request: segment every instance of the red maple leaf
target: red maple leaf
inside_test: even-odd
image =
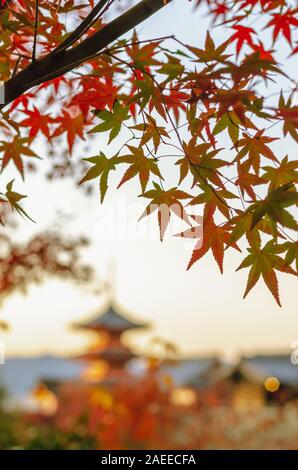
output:
[[[291,54],[292,55],[294,55],[298,53],[298,43],[296,43],[296,45],[293,50]]]
[[[25,47],[27,43],[28,45],[29,40],[26,36],[22,35],[13,34],[11,38],[12,42],[12,49],[23,53],[28,54],[28,51],[26,47]]]
[[[256,34],[254,30],[252,28],[243,26],[241,25],[237,25],[232,27],[236,31],[230,39],[230,43],[231,42],[237,41],[236,52],[237,50],[237,55],[239,54],[244,43],[251,45],[249,46],[253,46],[252,34]]]
[[[27,110],[30,99],[35,97],[35,94],[31,93],[27,93],[22,95],[13,101],[11,106],[10,111],[12,111],[15,109],[21,104],[22,104],[25,110],[26,108]]]
[[[54,121],[60,125],[54,130],[52,137],[56,137],[66,132],[67,136],[67,140],[70,152],[71,152],[76,136],[78,136],[83,139],[83,135],[84,125],[85,124],[83,116],[81,113],[73,116],[71,114],[69,111],[63,111],[61,116],[57,117]]]
[[[180,110],[184,111],[186,110],[186,106],[185,101],[189,100],[189,95],[183,92],[179,91],[179,87],[171,87],[169,95],[164,95],[164,100],[167,106],[168,110],[172,110],[174,114],[176,120],[178,123],[179,118]]]
[[[223,2],[224,3],[219,3],[215,2],[216,7],[212,9],[210,13],[214,15],[215,16],[215,20],[218,18],[222,17],[222,18],[225,22],[226,18],[226,16],[229,10],[228,6]]]
[[[298,19],[294,17],[294,14],[297,14],[297,10],[289,10],[283,14],[273,14],[272,19],[267,25],[267,27],[274,26],[273,33],[273,42],[275,42],[277,38],[280,33],[285,37],[291,46],[292,46],[291,34],[291,30],[290,26],[298,26]]]
[[[198,240],[195,246],[187,267],[189,270],[193,264],[198,261],[210,250],[211,250],[215,260],[217,263],[221,273],[223,273],[223,265],[225,245],[228,243],[229,237],[229,232],[225,226],[219,226],[214,223],[213,215],[209,215],[204,218],[204,222],[202,224],[202,217],[195,215],[191,215],[192,219],[196,221],[199,225],[199,226],[191,228],[176,235],[177,236],[191,238],[197,238]],[[237,250],[241,251],[236,243],[232,243],[231,246]]]
[[[259,56],[261,60],[268,60],[274,62],[274,59],[272,55],[273,50],[265,50],[263,45],[260,41],[258,44],[254,44],[251,46],[254,51],[259,53]]]
[[[45,89],[53,85],[55,92],[57,93],[59,88],[62,83],[67,84],[71,82],[64,77],[65,76],[61,76],[45,82],[41,84],[38,88],[38,90],[43,89]]]
[[[85,117],[89,112],[90,108],[94,108],[98,110],[103,110],[107,107],[112,111],[119,87],[115,86],[111,77],[106,77],[104,81],[101,80],[97,77],[88,77],[82,83],[83,87],[83,91],[76,96],[73,100],[71,104],[73,105],[77,105]]]
[[[29,116],[18,124],[21,126],[30,128],[29,135],[30,138],[35,138],[40,130],[49,140],[50,136],[50,132],[49,125],[55,121],[48,114],[42,115],[34,105],[33,111],[27,110],[22,111]]]

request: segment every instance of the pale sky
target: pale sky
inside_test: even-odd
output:
[[[157,223],[136,222],[144,204],[135,195],[139,193],[138,182],[130,182],[119,191],[111,191],[102,207],[96,193],[88,199],[70,180],[46,185],[41,176],[28,175],[23,189],[21,181],[17,181],[18,187],[28,194],[27,207],[37,224],[21,221],[20,237],[24,239],[41,229],[55,226],[58,211],[68,214],[75,213],[76,218],[65,223],[63,230],[69,235],[87,234],[93,245],[85,251],[86,259],[94,264],[100,279],[108,277],[110,261],[114,260],[114,298],[121,308],[137,320],[151,322],[151,330],[128,335],[126,339],[139,350],[149,352],[150,338],[159,337],[172,341],[184,355],[217,353],[226,357],[248,352],[271,351],[291,351],[291,342],[298,340],[297,281],[294,277],[280,275],[280,292],[283,308],[278,307],[261,280],[246,299],[242,300],[248,271],[234,272],[242,257],[237,253],[227,253],[225,261],[225,272],[222,276],[210,254],[186,273],[186,267],[193,244],[180,239],[167,238],[163,243],[159,242]],[[1,318],[12,326],[9,332],[0,334],[8,355],[71,354],[81,352],[90,342],[90,335],[73,331],[68,327],[71,323],[87,319],[104,305],[104,297],[92,294],[85,288],[52,279],[40,285],[31,287],[27,295],[14,294],[1,305]],[[207,24],[201,14],[191,15],[188,2],[176,2],[137,29],[146,38],[175,33],[183,41],[202,46]],[[110,152],[117,148],[106,147],[101,136],[93,143],[95,151],[82,156],[89,156],[104,148]],[[214,31],[214,38],[225,39],[221,27]],[[293,140],[287,151],[295,150]],[[294,70],[294,64],[289,62],[289,68]],[[282,149],[282,140],[276,147]],[[172,226],[173,233],[180,230]],[[9,171],[5,176],[9,180]]]

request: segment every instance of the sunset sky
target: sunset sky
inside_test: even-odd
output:
[[[246,270],[234,273],[241,259],[241,254],[227,253],[225,261],[225,274],[221,275],[212,257],[208,255],[187,273],[186,268],[193,244],[177,238],[167,238],[163,243],[159,242],[157,223],[152,215],[152,221],[136,222],[142,211],[143,202],[135,197],[139,192],[138,182],[131,181],[118,192],[111,190],[102,207],[96,192],[89,198],[69,180],[45,185],[42,176],[28,174],[24,187],[18,180],[18,188],[28,194],[27,207],[37,224],[21,220],[19,238],[24,239],[40,230],[55,226],[57,222],[57,212],[64,213],[59,226],[69,235],[86,234],[93,243],[85,252],[85,258],[95,266],[99,280],[114,280],[113,296],[120,309],[138,320],[151,322],[151,330],[130,335],[127,339],[140,350],[148,352],[150,348],[150,338],[157,336],[171,341],[177,345],[181,354],[187,355],[216,353],[228,357],[247,352],[272,351],[291,351],[291,342],[298,340],[297,279],[289,276],[280,276],[280,293],[283,307],[279,308],[262,282],[256,286],[246,299],[242,300],[247,274]],[[72,323],[87,319],[104,306],[106,296],[95,295],[86,288],[52,279],[40,285],[31,287],[27,295],[15,294],[1,303],[1,319],[8,322],[11,328],[9,332],[0,334],[8,355],[71,354],[81,351],[90,341],[88,334],[74,332],[68,327]],[[192,14],[188,2],[177,1],[139,27],[138,31],[143,38],[157,37],[174,33],[185,42],[202,45],[209,20],[202,18],[202,12]],[[107,149],[104,138],[100,134],[86,156],[81,145],[81,157],[93,155],[103,148]],[[213,36],[217,40],[224,41],[222,28],[215,28]],[[293,154],[295,144],[292,140],[286,151]],[[181,228],[174,226],[171,233],[178,233]],[[107,151],[114,151],[117,145],[113,143]],[[281,51],[283,58],[287,57],[288,51]],[[283,147],[281,142],[276,144],[280,151]],[[289,66],[294,71],[294,63],[289,62]],[[114,273],[111,277],[111,263]],[[10,179],[7,171],[5,178]],[[111,177],[111,186],[115,186]]]

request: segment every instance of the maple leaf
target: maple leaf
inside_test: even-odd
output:
[[[252,221],[251,228],[255,227],[266,213],[269,217],[277,223],[294,230],[298,230],[298,225],[293,216],[284,208],[298,203],[298,194],[295,190],[293,183],[292,182],[283,185],[273,190],[269,190],[266,198],[262,201],[258,201],[252,204],[247,210],[247,211],[252,213]]]
[[[193,138],[187,143],[183,141],[183,149],[186,156],[178,160],[175,164],[180,166],[180,178],[179,183],[180,185],[190,170],[193,177],[193,181],[192,188],[198,182],[202,182],[210,181],[218,186],[222,186],[222,183],[217,171],[219,167],[228,166],[227,162],[217,158],[214,158],[220,150],[212,150],[208,152],[210,149],[211,144],[207,143],[197,144],[195,138]]]
[[[164,101],[168,109],[168,110],[172,110],[176,121],[178,124],[179,120],[180,112],[186,110],[186,107],[185,102],[189,99],[189,95],[187,93],[180,91],[180,87],[179,84],[174,87],[170,87],[169,94],[165,94],[163,95]]]
[[[245,292],[244,293],[244,299],[250,291],[255,285],[257,283],[261,276],[278,304],[281,308],[281,304],[279,296],[278,281],[275,270],[295,275],[297,273],[288,266],[285,266],[284,260],[279,256],[280,250],[279,246],[271,239],[262,249],[258,244],[248,249],[249,254],[241,263],[238,267],[237,271],[244,268],[250,268]]]
[[[296,273],[298,273],[298,242],[288,242],[290,241],[286,242],[281,246],[286,250],[286,255],[284,261],[284,265],[285,267],[290,266],[295,260],[295,265]]]
[[[228,242],[229,238],[229,232],[225,226],[219,226],[215,224],[212,215],[202,221],[202,217],[194,215],[196,216],[191,216],[194,221],[199,222],[199,226],[187,230],[176,235],[180,237],[195,238],[199,238],[195,246],[187,267],[189,270],[195,262],[199,261],[210,249],[217,263],[221,273],[223,273],[223,268],[224,252],[225,246]],[[235,242],[230,245],[237,250],[241,251]]]
[[[272,14],[272,18],[267,25],[267,27],[273,26],[273,43],[275,42],[280,33],[285,37],[291,46],[292,46],[291,34],[291,30],[290,26],[298,26],[298,19],[292,16],[297,13],[297,10],[289,10],[285,13]]]
[[[202,192],[198,195],[192,198],[189,204],[191,206],[199,204],[204,204],[204,221],[214,214],[215,210],[217,209],[224,215],[227,220],[230,216],[230,208],[227,200],[237,198],[237,196],[225,189],[216,190],[211,186],[204,182],[199,184],[198,186]]]
[[[241,121],[237,115],[234,111],[229,111],[221,116],[221,117],[217,122],[213,129],[213,135],[217,136],[216,135],[227,129],[233,144],[235,145],[239,138],[239,133],[241,122]]]
[[[57,94],[60,87],[62,84],[66,85],[70,84],[69,83],[64,76],[61,76],[45,82],[41,84],[38,88],[38,90],[50,88],[48,87],[53,86],[54,89]]]
[[[185,88],[191,88],[191,96],[188,101],[189,104],[193,105],[197,104],[200,99],[205,105],[208,108],[211,98],[216,96],[218,92],[218,88],[216,85],[215,80],[208,75],[205,69],[199,73],[188,74],[190,79],[189,83],[185,85]]]
[[[34,222],[20,205],[19,202],[23,199],[27,197],[27,196],[21,194],[16,192],[13,190],[13,186],[14,180],[11,180],[6,186],[6,191],[5,196],[7,200],[11,206],[12,209],[15,210],[21,215],[26,217],[33,222]]]
[[[184,67],[180,59],[168,54],[166,54],[168,61],[167,63],[163,63],[161,67],[157,71],[161,74],[167,75],[167,77],[166,81],[170,81],[180,76],[181,76],[184,71]]]
[[[237,32],[235,33],[234,33],[230,39],[230,43],[231,42],[237,41],[236,49],[237,53],[238,56],[244,43],[246,43],[252,47],[253,43],[252,34],[256,34],[254,30],[254,29],[240,25],[236,25],[232,27]]]
[[[112,111],[114,104],[116,100],[119,87],[115,86],[111,77],[107,76],[104,81],[100,80],[99,77],[85,77],[82,83],[83,91],[75,96],[71,103],[78,106],[85,116],[87,115],[91,107],[97,110],[103,110],[107,107]]]
[[[197,118],[196,115],[196,111],[195,107],[191,106],[187,114],[189,125],[189,129],[191,132],[192,136],[199,136],[202,140],[206,140],[203,135],[203,131],[205,131],[207,138],[215,150],[216,142],[214,136],[211,132],[210,123],[210,119],[214,118],[216,114],[216,108],[210,108],[205,112],[201,112]]]
[[[246,123],[249,122],[245,114],[247,112],[247,108],[244,103],[247,103],[254,100],[256,96],[254,92],[250,90],[240,90],[237,86],[229,90],[222,89],[218,89],[216,94],[210,98],[210,102],[217,103],[219,104],[219,110],[218,108],[217,118],[221,118],[225,113],[232,122],[237,128],[237,122],[239,122],[246,126]],[[237,116],[237,119],[233,122],[231,113]]]
[[[35,94],[31,93],[27,93],[22,95],[21,96],[14,100],[10,108],[10,111],[12,111],[18,107],[20,105],[18,104],[22,104],[23,108],[27,110],[30,100],[31,99],[35,97]]]
[[[124,174],[117,188],[120,188],[120,186],[138,174],[143,193],[146,189],[146,187],[151,173],[157,176],[161,179],[163,179],[160,173],[157,163],[155,159],[146,157],[142,148],[133,147],[128,145],[128,149],[130,150],[131,154],[119,157],[119,163],[126,163],[130,165]]]
[[[67,135],[67,140],[70,153],[71,153],[75,140],[77,136],[83,139],[84,122],[83,115],[81,114],[72,115],[70,111],[63,110],[61,115],[55,118],[54,122],[59,124],[52,135],[53,138],[59,136],[64,133],[68,134]]]
[[[262,60],[267,60],[273,62],[274,62],[274,59],[272,53],[275,51],[271,50],[266,50],[265,51],[264,46],[259,40],[258,44],[252,44],[251,47],[254,51],[258,53],[259,58]]]
[[[29,148],[30,139],[26,138],[22,138],[15,136],[12,142],[0,141],[0,152],[3,152],[1,171],[7,166],[10,161],[12,161],[18,170],[24,180],[24,168],[23,163],[22,156],[39,158],[34,151]]]
[[[28,51],[26,47],[29,41],[28,37],[15,34],[14,33],[11,37],[12,45],[12,49],[23,53],[28,54]]]
[[[229,63],[217,71],[217,75],[226,73],[230,74],[234,82],[233,91],[236,96],[237,91],[241,93],[245,99],[244,93],[247,95],[247,99],[243,103],[254,100],[256,96],[252,89],[240,90],[240,86],[244,86],[247,85],[247,80],[252,79],[252,77],[259,76],[268,81],[269,71],[273,74],[279,74],[284,75],[283,71],[278,66],[275,62],[270,60],[268,58],[261,58],[262,52],[259,50],[245,56],[239,65]],[[223,95],[229,91],[221,88],[219,90]]]
[[[161,188],[157,183],[153,183],[154,188],[141,195],[141,196],[152,200],[151,201],[139,219],[140,220],[144,217],[150,215],[156,210],[158,211],[158,220],[160,231],[160,238],[162,242],[169,223],[172,212],[173,213],[186,222],[189,223],[189,219],[181,202],[181,200],[189,199],[191,196],[185,192],[180,190],[176,187],[170,189],[166,191]]]
[[[238,164],[238,178],[234,181],[239,187],[242,194],[244,196],[245,191],[251,199],[254,200],[256,199],[256,195],[253,186],[264,184],[266,183],[266,179],[255,174],[249,172],[250,162],[251,161],[247,160],[242,164]]]
[[[260,232],[267,234],[276,238],[277,236],[282,239],[286,237],[278,230],[270,218],[266,217],[260,220],[258,224],[252,229],[252,219],[253,215],[252,212],[246,211],[237,210],[236,215],[229,220],[225,225],[229,226],[231,231],[228,246],[233,242],[237,242],[243,235],[245,235],[250,246],[259,246],[261,242],[261,237]]]
[[[117,154],[111,158],[107,158],[103,152],[99,152],[101,153],[98,155],[86,158],[83,158],[83,160],[93,164],[93,166],[89,169],[85,175],[79,182],[79,184],[92,180],[100,176],[100,184],[99,182],[101,204],[103,201],[108,188],[108,178],[110,171],[115,170],[116,168],[116,164],[120,163]]]
[[[231,56],[228,54],[223,54],[223,53],[230,43],[230,39],[226,41],[217,47],[216,48],[212,38],[208,30],[206,36],[204,49],[197,48],[192,46],[187,46],[187,48],[199,59],[195,61],[201,63],[206,63],[210,62],[215,61],[219,63],[224,62]]]
[[[214,21],[216,21],[216,19],[220,19],[222,16],[222,20],[225,21],[226,19],[226,17],[229,11],[229,7],[227,6],[225,2],[219,3],[220,2],[215,2],[215,7],[209,12],[215,16]]]
[[[243,147],[238,153],[235,160],[239,161],[247,155],[248,155],[248,159],[256,174],[258,175],[260,170],[260,159],[261,155],[273,161],[278,162],[278,161],[273,152],[266,144],[277,140],[277,138],[268,137],[263,135],[264,130],[259,130],[253,137],[243,132],[243,136],[237,143],[237,148]]]
[[[281,162],[278,167],[264,166],[262,169],[265,171],[261,178],[270,183],[269,188],[271,190],[288,183],[297,182],[298,180],[298,161],[289,161],[286,155]]]
[[[167,122],[167,117],[165,109],[165,103],[160,87],[156,85],[155,81],[149,76],[145,75],[142,80],[134,80],[133,84],[138,91],[139,92],[134,95],[130,102],[136,102],[140,106],[141,111],[148,105],[150,113],[155,109],[160,116]]]
[[[93,133],[110,131],[109,138],[109,143],[120,133],[121,127],[124,121],[128,120],[130,118],[129,113],[129,108],[126,106],[122,106],[119,102],[115,102],[114,106],[112,111],[105,110],[101,111],[96,111],[95,115],[104,122],[99,124],[89,131],[89,133]]]
[[[33,105],[33,111],[26,109],[22,112],[29,116],[18,124],[21,126],[28,127],[30,128],[29,134],[29,138],[34,139],[40,130],[49,140],[50,138],[50,132],[49,125],[55,122],[53,118],[51,118],[49,114],[42,115],[37,108]]]
[[[148,122],[134,126],[132,128],[143,132],[140,144],[142,147],[152,140],[154,145],[155,152],[157,152],[162,137],[169,137],[165,127],[158,126],[156,120],[146,113],[145,114]]]
[[[284,120],[283,131],[285,137],[289,133],[294,140],[298,143],[298,106],[292,106],[292,100],[290,95],[286,103],[284,98],[282,92],[279,101],[279,107],[276,111],[276,116]]]
[[[137,33],[134,31],[132,39],[132,44],[126,46],[126,51],[128,56],[132,59],[132,63],[138,68],[142,70],[148,70],[148,66],[155,65],[159,63],[154,57],[157,51],[156,50],[160,43],[160,41],[156,41],[146,42],[148,43],[143,45],[139,43]]]

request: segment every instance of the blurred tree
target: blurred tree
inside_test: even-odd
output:
[[[92,268],[88,265],[83,263],[80,257],[80,251],[89,242],[84,238],[68,239],[64,236],[48,232],[44,232],[35,236],[30,240],[22,244],[11,241],[5,234],[0,233],[0,290],[2,298],[17,289],[25,291],[28,285],[33,282],[41,282],[46,274],[57,276],[61,278],[69,278],[75,281],[80,281],[85,282],[91,280],[92,272]]]

